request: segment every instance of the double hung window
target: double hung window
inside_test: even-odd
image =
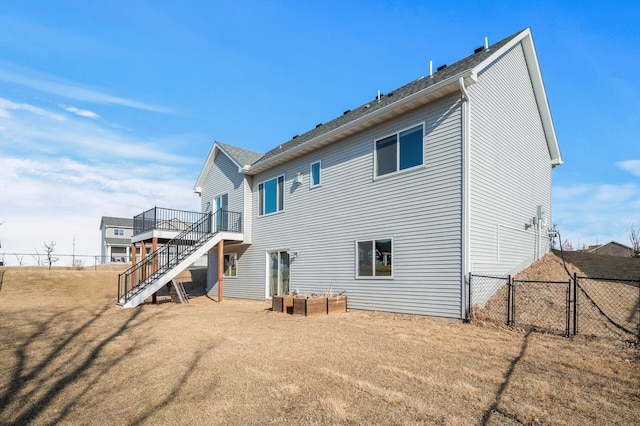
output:
[[[423,164],[424,151],[423,144],[424,129],[422,124],[375,141],[375,156],[376,176],[380,176],[396,172],[418,166]]]
[[[259,216],[275,213],[284,210],[284,176],[280,176],[269,180],[259,183],[258,187],[259,207]]]

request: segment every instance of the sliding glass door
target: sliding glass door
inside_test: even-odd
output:
[[[284,295],[289,293],[290,287],[289,273],[290,259],[288,251],[270,251],[267,256],[268,268],[267,267],[268,281],[268,297],[279,295]]]

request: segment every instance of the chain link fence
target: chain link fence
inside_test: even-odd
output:
[[[570,281],[560,282],[550,281],[512,280],[512,312],[511,325],[529,330],[537,330],[559,335],[569,336],[569,327],[571,307],[570,302]]]
[[[576,302],[578,314],[575,323],[576,333],[592,336],[603,336],[612,338],[623,339],[636,335],[636,340],[640,339],[640,280],[615,279],[603,278],[576,277],[577,281],[576,291],[577,295]]]
[[[473,321],[486,321],[507,324],[507,320],[510,316],[510,311],[511,306],[509,302],[511,298],[509,293],[511,288],[510,284],[511,280],[511,276],[473,275],[469,275],[469,303],[468,308],[469,316],[468,320]]]
[[[580,334],[581,335],[632,342],[637,345],[640,341],[640,280],[582,277],[575,275],[566,281],[553,281],[515,280],[510,277],[469,274],[468,321],[487,321],[530,330],[537,330],[567,336]]]

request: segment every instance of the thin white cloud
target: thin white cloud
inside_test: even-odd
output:
[[[26,111],[43,117],[47,117],[53,120],[58,121],[64,121],[64,116],[46,110],[29,104],[21,103],[16,103],[4,98],[0,98],[0,118],[10,118],[11,114],[7,110]]]
[[[625,161],[621,161],[615,164],[619,167],[635,176],[639,176],[640,178],[640,160],[627,160]]]
[[[0,97],[0,111],[7,111],[7,114],[0,114],[0,125],[5,126],[4,137],[13,142],[13,146],[36,153],[45,153],[53,155],[72,150],[78,154],[88,156],[99,155],[104,158],[136,159],[148,162],[158,162],[172,164],[194,163],[194,159],[178,154],[173,154],[167,151],[175,144],[168,140],[151,140],[137,136],[129,132],[124,133],[110,125],[106,126],[95,120],[88,121],[77,118],[63,116],[32,105],[16,103]],[[77,115],[87,114],[78,108],[65,106],[64,108]],[[15,111],[13,115],[9,114],[9,109]]]
[[[109,94],[104,91],[83,87],[80,83],[72,82],[32,70],[23,68],[17,69],[14,65],[0,63],[0,81],[3,81],[24,86],[52,94],[75,100],[99,104],[114,105],[166,114],[176,114],[172,109]]]
[[[76,107],[60,105],[66,110],[64,111],[70,112],[83,117],[95,119],[100,117],[101,116],[94,112],[93,111],[80,109]]]

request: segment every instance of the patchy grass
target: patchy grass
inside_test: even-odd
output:
[[[535,424],[635,424],[640,416],[640,374],[638,352],[595,340],[508,331],[416,316],[359,311],[316,318],[299,317],[271,312],[269,302],[226,300],[220,304],[203,295],[192,299],[190,305],[158,304],[127,310],[114,308],[117,270],[54,270],[6,268],[0,295],[0,424],[312,424]]]

